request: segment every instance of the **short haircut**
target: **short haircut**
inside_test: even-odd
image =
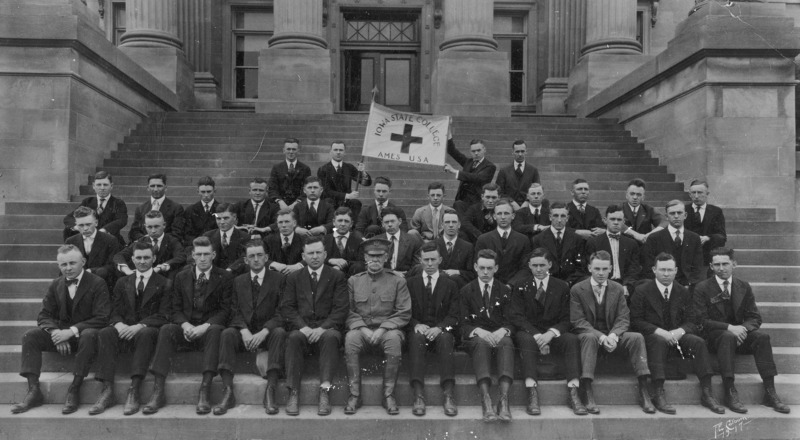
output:
[[[156,210],[151,210],[145,214],[145,219],[152,219],[157,218],[164,219],[163,215],[160,211]]]
[[[675,199],[668,201],[665,206],[665,210],[668,210],[670,207],[678,205],[683,206],[684,206],[684,203],[682,201]]]
[[[135,241],[132,246],[132,251],[141,250],[150,250],[153,255],[155,255],[155,253],[153,245],[148,241]]]
[[[602,250],[601,250],[591,254],[588,260],[588,263],[591,264],[595,259],[603,261],[607,261],[612,262],[612,258],[609,252]]]
[[[353,211],[349,208],[345,206],[340,206],[342,207],[337,208],[334,213],[334,218],[339,216],[342,215],[348,215],[350,218],[352,222],[353,219]]]
[[[529,185],[528,190],[530,190],[532,188],[538,187],[542,187],[541,183],[537,182],[534,182]]]
[[[113,183],[112,175],[107,171],[103,170],[96,172],[94,176],[94,180],[108,179],[110,181],[109,182]]]
[[[75,219],[89,216],[93,216],[97,220],[97,214],[95,210],[86,206],[81,206],[74,210],[72,215]]]
[[[573,188],[574,186],[579,184],[582,183],[587,183],[588,185],[588,181],[586,179],[580,178],[576,178],[572,183]]]
[[[436,181],[429,184],[427,190],[428,194],[431,190],[440,189],[441,189],[444,194],[445,190],[445,185],[441,182]]]
[[[476,253],[475,258],[475,264],[481,258],[487,259],[491,259],[492,260],[497,264],[497,255],[495,251],[490,249],[481,249]]]
[[[316,176],[309,176],[305,179],[304,186],[309,184],[312,183],[320,183],[320,179]]]
[[[223,203],[219,203],[215,210],[215,213],[219,213],[228,212],[235,214],[237,213],[237,211],[234,205],[230,203],[224,202]]]
[[[297,144],[299,148],[300,144],[300,143],[298,139],[289,137],[291,138],[285,138],[283,142],[285,144]]]
[[[347,147],[345,143],[346,142],[340,140],[336,140],[331,143],[331,147],[333,147],[334,144],[342,144],[346,150]]]
[[[245,245],[245,249],[260,247],[262,250],[266,251],[266,247],[263,240],[259,239],[253,239],[248,241]]]
[[[567,209],[567,207],[565,203],[561,202],[554,202],[550,204],[550,211],[552,212],[553,210],[560,209]]]
[[[709,186],[706,180],[702,179],[694,179],[690,184],[690,186],[701,185],[705,186],[707,190],[709,187]]]
[[[303,248],[310,245],[317,243],[323,243],[323,237],[319,235],[309,235],[311,236],[306,236],[303,241]]]
[[[165,186],[166,184],[167,186],[167,178],[165,174],[161,173],[156,173],[148,176],[147,181],[149,185],[150,180],[157,179],[161,180]]]
[[[438,246],[435,241],[431,241],[424,243],[422,247],[420,249],[420,255],[425,252],[430,252],[435,251],[439,252],[439,250]]]
[[[390,189],[392,187],[392,183],[390,179],[388,177],[380,176],[374,180],[374,185],[381,184],[387,185]]]
[[[401,221],[401,215],[399,209],[391,206],[387,206],[381,211],[380,216],[381,222],[388,215],[395,215],[399,221],[400,219]]]
[[[544,258],[549,262],[553,264],[554,260],[550,252],[545,248],[540,247],[535,249],[527,256],[526,261],[530,262],[531,259],[540,257]]]
[[[734,252],[734,248],[722,247],[718,247],[713,249],[710,253],[710,257],[713,259],[714,256],[728,256],[732,261],[735,260]]]
[[[646,185],[645,181],[640,178],[635,178],[631,180],[628,183],[627,187],[633,186],[640,187],[644,189],[646,189]]]
[[[82,255],[81,250],[80,252],[79,248],[74,245],[70,244],[67,244],[60,246],[57,251],[57,254],[62,255],[62,254],[66,254],[74,251],[77,252]]]
[[[207,236],[203,235],[200,236],[195,238],[192,242],[193,249],[199,247],[211,247],[212,245],[211,241],[210,240]]]
[[[481,195],[482,195],[487,191],[499,191],[500,187],[496,183],[490,182],[491,183],[484,184],[482,187]]]
[[[513,148],[519,145],[526,145],[525,141],[521,139],[518,139],[513,142],[512,147]]]
[[[281,216],[284,215],[291,215],[292,219],[296,221],[296,216],[294,210],[291,208],[285,208],[279,210],[276,215],[276,219]]]
[[[261,177],[254,177],[250,182],[251,184],[255,183],[256,184],[268,184],[268,181],[265,179]]]
[[[657,265],[658,262],[663,261],[668,261],[673,260],[671,261],[676,261],[673,255],[669,253],[665,252],[661,252],[655,257],[654,266]]]
[[[209,176],[204,176],[199,179],[197,183],[197,186],[211,186],[215,188],[215,181]]]
[[[485,148],[486,143],[484,139],[480,139],[478,138],[476,139],[472,139],[469,144],[470,148],[473,145],[480,144],[484,146]]]
[[[461,220],[460,214],[454,209],[452,208],[448,208],[443,211],[443,216],[449,214],[456,215],[458,219],[459,223]]]
[[[606,209],[606,216],[613,213],[622,211],[623,210],[621,206],[620,205],[612,204],[613,205],[609,205]]]
[[[494,210],[496,210],[499,206],[503,206],[506,205],[511,206],[511,204],[509,200],[505,198],[501,198],[495,203]],[[511,207],[512,211],[513,214],[513,207]]]

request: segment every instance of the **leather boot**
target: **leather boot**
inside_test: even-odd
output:
[[[227,413],[227,410],[235,407],[236,403],[234,391],[232,387],[225,386],[223,390],[223,395],[221,400],[218,405],[214,407],[213,412],[214,415],[223,415]]]
[[[142,410],[143,414],[148,415],[157,413],[160,408],[164,407],[166,403],[165,386],[165,377],[155,376],[155,380],[153,393],[149,401]]]
[[[110,381],[104,381],[102,390],[96,402],[89,410],[89,415],[97,415],[103,413],[106,409],[111,407],[115,405],[115,400],[113,390],[114,384]]]
[[[325,388],[320,387],[319,395],[318,416],[326,416],[331,414],[331,407],[329,395],[329,390]]]
[[[528,388],[528,401],[526,411],[529,415],[540,415],[541,413],[540,407],[539,403],[538,390],[536,386]]]
[[[497,407],[497,416],[498,420],[505,422],[511,422],[512,418],[508,401],[508,394],[501,394],[499,397]]]
[[[652,400],[653,405],[657,410],[666,414],[674,415],[676,412],[675,408],[668,403],[666,399],[665,392],[663,386],[658,386],[655,390]]]
[[[357,410],[361,407],[362,403],[360,394],[361,388],[361,378],[358,354],[354,355],[346,355],[346,366],[349,389],[349,395],[343,412],[348,415],[356,414]]]
[[[293,387],[289,389],[289,396],[286,405],[285,410],[286,414],[291,416],[295,416],[299,415],[299,390]]]
[[[14,405],[11,410],[12,414],[18,414],[23,413],[35,407],[42,406],[44,399],[39,384],[37,383],[28,385],[28,390],[22,402]]]
[[[588,413],[593,414],[599,414],[600,411],[596,404],[593,393],[592,382],[591,380],[581,380],[581,388],[585,398],[585,407]]]
[[[198,395],[198,402],[196,408],[196,414],[201,415],[207,414],[211,412],[211,408],[209,395],[210,391],[210,383],[202,382],[200,387]]]
[[[717,414],[724,414],[725,410],[723,406],[716,400],[710,387],[702,387],[701,392],[701,405],[708,408],[712,411]]]
[[[764,400],[763,404],[766,406],[772,407],[774,410],[780,413],[786,414],[790,413],[790,408],[782,402],[777,394],[776,390],[774,386],[765,386]]]
[[[412,414],[416,416],[424,416],[426,413],[426,405],[424,395],[421,393],[416,393],[414,398],[412,410]]]
[[[399,409],[394,394],[394,392],[400,367],[401,358],[398,356],[387,356],[386,362],[384,366],[383,387],[383,405],[389,415],[395,415],[399,414]]]
[[[642,409],[645,413],[650,414],[655,414],[656,410],[652,403],[649,391],[648,392],[647,379],[644,377],[639,377],[639,398]]]
[[[488,392],[484,392],[482,395],[482,401],[483,421],[489,423],[497,421],[498,417],[495,411],[492,403],[491,398]]]
[[[731,385],[725,389],[725,403],[728,408],[737,413],[741,413],[743,414],[748,412],[747,408],[742,404],[738,396],[738,392],[735,387],[736,386]]]
[[[276,398],[276,390],[274,385],[272,382],[268,381],[265,391],[264,397],[263,404],[265,408],[265,412],[270,415],[278,414],[279,411]]]
[[[70,385],[67,392],[64,405],[62,408],[62,414],[67,415],[76,412],[79,406],[80,402],[80,386]]]
[[[124,407],[123,414],[127,416],[134,414],[138,412],[140,408],[140,391],[139,387],[135,386],[131,386],[127,393],[126,401]]]
[[[458,414],[458,410],[455,402],[453,390],[454,389],[454,385],[453,381],[447,381],[443,387],[443,406],[444,412],[446,416],[453,417]]]
[[[573,411],[575,415],[587,415],[588,413],[587,409],[582,402],[579,393],[579,387],[568,387],[568,405]]]

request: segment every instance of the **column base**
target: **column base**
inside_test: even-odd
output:
[[[434,98],[433,113],[440,115],[463,116],[485,116],[508,117],[512,114],[509,94],[508,54],[502,52],[444,51],[439,55],[433,75]]]
[[[221,109],[222,105],[221,92],[218,82],[210,72],[194,72],[194,109]]]
[[[584,106],[586,101],[615,83],[646,62],[653,58],[652,56],[589,53],[583,56],[572,70],[568,80],[568,94],[566,102],[566,113],[575,114],[581,117],[586,117]]]
[[[179,110],[186,110],[193,107],[194,95],[194,73],[183,51],[173,47],[120,47],[120,50],[178,96],[179,100]]]
[[[305,114],[333,114],[333,103],[331,99],[331,58],[328,50],[320,49],[289,49],[272,48],[261,50],[259,58],[258,99],[256,106],[256,113]]]
[[[552,77],[546,79],[537,98],[537,113],[542,114],[566,114],[567,107],[566,102],[568,94],[568,78],[564,77]]]

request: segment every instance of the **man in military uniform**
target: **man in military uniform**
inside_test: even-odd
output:
[[[363,242],[367,270],[348,279],[348,291],[350,303],[350,311],[346,323],[348,331],[345,340],[346,365],[349,385],[349,395],[345,408],[345,414],[354,414],[361,405],[361,386],[359,354],[366,348],[376,346],[381,348],[385,355],[383,386],[383,405],[391,416],[400,413],[393,393],[401,362],[401,349],[404,337],[402,330],[408,323],[411,317],[411,301],[409,291],[404,278],[392,271],[383,268],[390,255],[391,242],[382,238],[374,238]]]

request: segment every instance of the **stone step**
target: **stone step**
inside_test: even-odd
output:
[[[5,244],[0,244],[0,261],[9,260],[24,260],[47,261],[52,261],[59,246],[58,244],[13,244],[9,245]]]
[[[236,136],[255,137],[260,137],[266,134],[273,138],[282,137],[295,137],[299,134],[305,135],[321,133],[335,138],[337,134],[352,135],[364,135],[367,123],[354,125],[330,124],[270,124],[266,125],[257,123],[241,124],[195,124],[170,124],[159,127],[151,125],[140,125],[130,132],[130,136],[148,136],[152,135],[169,136],[185,136],[189,137],[198,136],[204,133],[219,137],[232,137]],[[489,136],[517,136],[525,140],[534,138],[540,135],[558,135],[563,134],[588,136],[631,135],[623,130],[612,130],[602,127],[571,127],[566,132],[562,127],[550,126],[527,126],[514,125],[499,130],[495,127],[472,127],[459,129],[456,134],[458,138]]]
[[[736,270],[736,276],[749,282],[764,282],[787,283],[800,283],[800,266],[793,266],[739,265]]]
[[[781,283],[759,282],[750,282],[755,296],[759,302],[800,302],[800,284],[796,283]]]
[[[764,265],[787,266],[800,266],[800,249],[783,250],[763,249],[751,249],[735,248],[735,254],[736,260],[738,264],[747,265]]]
[[[124,138],[124,142],[152,144],[165,143],[179,143],[195,142],[199,144],[217,144],[221,143],[263,145],[268,148],[278,151],[282,148],[286,135],[271,136],[269,130],[247,136],[196,136],[166,135],[157,132],[139,135],[131,134]],[[603,142],[624,144],[629,143],[638,144],[637,140],[631,136],[623,133],[607,133],[603,135],[593,135],[571,134],[570,130],[565,130],[560,133],[544,134],[529,136],[525,135],[525,141],[536,145],[542,143],[548,144],[554,142]],[[335,140],[343,141],[352,148],[362,147],[365,132],[354,132],[340,136],[323,133],[304,133],[302,127],[298,133],[288,135],[297,139],[301,145],[329,146]],[[489,148],[499,147],[509,148],[518,137],[514,135],[509,136],[500,132],[495,134],[489,133],[477,133],[472,137],[468,136],[464,137],[459,136],[453,137],[457,147],[467,148],[470,140],[476,137],[481,137]],[[519,134],[524,134],[526,130],[521,130]]]
[[[726,232],[730,234],[747,234],[770,235],[781,235],[788,234],[797,236],[800,235],[800,222],[790,222],[786,221],[774,222],[747,222],[733,221],[731,222],[726,222]],[[794,237],[795,243],[800,242],[800,237]]]
[[[63,239],[61,230],[51,229],[6,229],[0,229],[0,243],[5,244],[29,244],[52,243],[60,243]],[[64,204],[71,208],[77,206],[75,203]],[[27,226],[19,223],[16,227]],[[63,222],[62,227],[63,230]]]
[[[771,344],[777,347],[800,347],[800,324],[796,323],[763,323],[760,330],[770,335]]]
[[[54,259],[50,261],[0,261],[0,278],[33,278],[52,279],[60,274]],[[53,258],[56,256],[53,253]]]
[[[35,320],[42,307],[42,300],[39,298],[18,298],[12,299],[0,298],[0,320],[7,321],[14,321],[29,320],[34,327],[36,324]],[[19,343],[19,340],[12,343]]]
[[[21,226],[25,226],[26,230],[45,229],[63,229],[63,214],[61,215],[8,215],[0,216],[0,230],[5,229],[17,229]]]
[[[758,307],[764,322],[775,323],[800,323],[800,303],[792,302],[757,302]],[[800,334],[796,335],[800,338]]]
[[[800,249],[800,239],[792,239],[793,237],[789,237],[782,235],[768,235],[746,234],[729,234],[726,245],[733,247],[735,249],[771,249],[775,250],[784,249]],[[727,217],[727,208],[725,214]]]
[[[133,140],[118,144],[118,151],[219,151],[223,149],[240,152],[258,151],[260,146],[262,152],[277,153],[282,151],[282,139],[268,139],[253,141],[241,142],[233,138],[211,143],[194,143],[195,139],[187,138],[178,141],[161,139],[155,136],[150,138],[143,138],[137,141]],[[531,146],[529,155],[542,148],[553,149],[633,151],[645,151],[644,145],[637,142],[617,142],[599,141],[593,138],[582,140],[571,140],[559,139]],[[495,139],[491,145],[487,139],[487,154],[492,161],[503,162],[510,160],[509,153],[511,142],[507,140]],[[300,154],[328,154],[332,141],[328,139],[315,143],[303,142]],[[363,142],[363,134],[353,138],[340,138],[334,139],[346,143],[350,159],[354,159],[360,155]]]
[[[54,273],[50,279],[42,278],[12,278],[0,277],[0,297],[7,299],[30,299],[37,298],[41,300],[55,275]],[[57,271],[58,267],[52,267]]]

